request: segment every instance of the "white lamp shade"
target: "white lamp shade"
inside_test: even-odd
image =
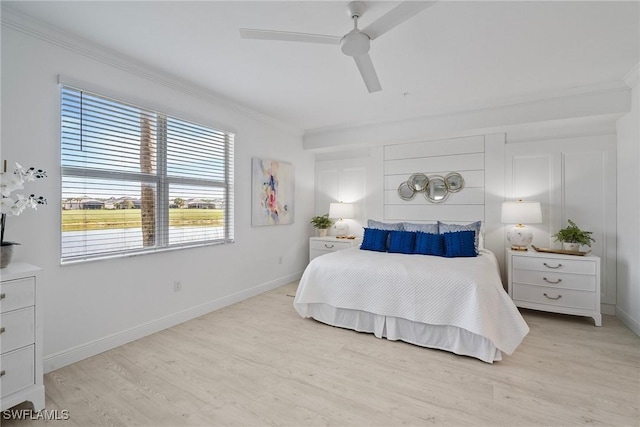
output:
[[[523,201],[508,201],[502,203],[501,222],[507,224],[533,224],[542,223],[541,207],[539,202]]]
[[[354,205],[347,203],[330,203],[329,216],[330,218],[345,219],[350,219],[354,217]]]

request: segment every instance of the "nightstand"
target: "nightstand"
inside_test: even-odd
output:
[[[602,326],[600,307],[600,258],[592,255],[580,256],[536,252],[532,250],[524,252],[507,249],[508,283],[508,292],[517,307],[560,313],[592,317],[596,326]]]
[[[40,285],[38,277],[39,268],[25,263],[13,262],[7,267],[1,270],[2,279],[0,285],[0,367],[0,410],[3,411],[25,401],[31,401],[35,412],[45,408],[45,396],[43,380],[42,331],[42,310]]]
[[[329,236],[325,237],[311,237],[309,247],[309,261],[310,261],[317,257],[328,253],[350,248],[355,247],[359,247],[362,241],[362,238],[350,239],[343,238],[339,239],[333,236]]]

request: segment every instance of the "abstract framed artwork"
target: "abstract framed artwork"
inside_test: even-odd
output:
[[[294,220],[294,168],[292,164],[270,159],[252,158],[252,226],[262,226],[292,224]]]

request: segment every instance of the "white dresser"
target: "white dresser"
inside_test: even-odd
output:
[[[309,254],[309,261],[310,261],[319,256],[336,251],[360,246],[362,238],[350,239],[343,238],[339,239],[334,236],[328,236],[326,237],[310,237]]]
[[[25,401],[31,401],[36,412],[44,409],[45,401],[43,378],[42,331],[42,308],[39,300],[38,279],[39,268],[25,263],[15,262],[0,271],[0,410],[5,410]]]
[[[508,278],[508,292],[516,306],[526,308],[568,314],[592,317],[596,326],[602,326],[602,319],[600,309],[600,258],[596,256],[579,256],[536,252],[532,249],[526,252],[514,251],[507,249]]]

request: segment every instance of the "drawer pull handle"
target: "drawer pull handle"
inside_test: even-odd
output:
[[[559,295],[556,297],[551,297],[547,295],[547,293],[542,294],[547,298],[553,300],[559,300],[562,296],[563,295]]]
[[[325,243],[325,245],[324,243],[325,248],[331,249],[335,247],[334,246],[333,244],[329,245]]]
[[[543,280],[548,283],[552,284],[556,284],[561,282],[562,280],[563,279],[558,279],[555,281],[551,281],[545,277],[543,277]]]
[[[548,265],[546,262],[542,264],[548,268],[553,269],[557,269],[563,266],[560,263],[556,266],[552,266]]]
[[[6,294],[4,293],[0,293],[0,300],[4,299],[6,298]]]
[[[0,370],[0,377],[4,376],[6,373],[6,371],[4,370]]]
[[[0,334],[4,333],[6,329],[4,328],[6,327],[0,327]]]

